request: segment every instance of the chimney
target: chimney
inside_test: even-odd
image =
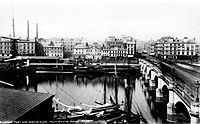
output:
[[[29,39],[29,19],[27,22],[27,42]]]
[[[36,39],[38,42],[38,23],[36,23]]]
[[[12,23],[13,33],[13,37],[15,37],[15,27],[14,22],[14,18],[12,18]]]

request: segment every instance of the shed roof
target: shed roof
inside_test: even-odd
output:
[[[0,88],[0,122],[11,121],[13,121],[17,119],[21,116],[23,115],[34,108],[44,101],[52,97],[53,97],[53,95],[44,93],[38,93],[27,91],[14,90],[12,89]]]

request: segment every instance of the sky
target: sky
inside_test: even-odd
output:
[[[200,38],[200,0],[0,0],[0,36],[7,36],[12,33],[12,19],[14,16],[15,22],[15,29],[16,37],[20,37],[24,38],[27,37],[27,20],[29,20],[30,26],[30,37],[34,39],[36,32],[36,23],[38,23],[39,33],[39,37],[45,38],[56,37],[83,37],[86,39],[94,41],[101,41],[110,36],[116,36],[127,35],[139,40],[146,41],[151,39],[155,40],[160,38],[163,36],[171,36],[181,38],[185,37],[192,38],[196,38],[199,42]]]

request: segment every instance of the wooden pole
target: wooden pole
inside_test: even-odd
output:
[[[118,85],[117,78],[116,76],[114,80],[115,80],[114,84],[115,82],[115,100],[117,105],[118,103]]]
[[[106,78],[108,77],[105,77],[104,84],[104,104],[106,104]]]

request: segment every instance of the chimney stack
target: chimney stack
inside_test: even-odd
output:
[[[15,27],[14,22],[14,18],[12,18],[12,23],[13,33],[13,37],[15,37]]]
[[[36,39],[38,42],[38,23],[36,23]]]
[[[27,40],[29,40],[29,19],[27,22]]]

